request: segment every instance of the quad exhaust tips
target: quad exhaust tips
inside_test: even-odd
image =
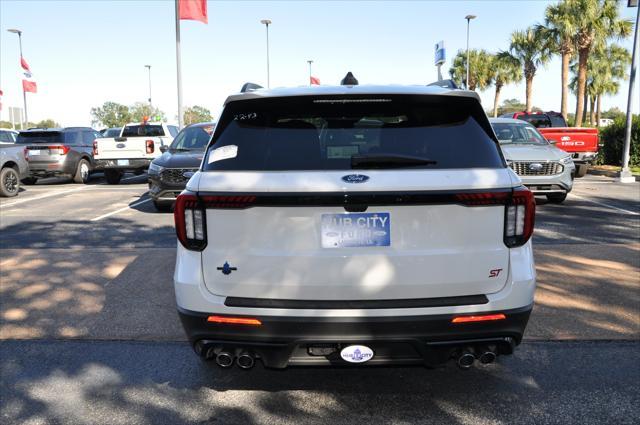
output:
[[[225,351],[221,351],[223,352],[218,353],[215,360],[217,365],[223,368],[228,368],[232,366],[234,361],[234,356],[230,353]]]

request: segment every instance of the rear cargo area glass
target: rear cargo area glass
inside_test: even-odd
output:
[[[204,163],[204,170],[239,171],[323,170],[352,169],[352,156],[373,155],[404,156],[432,161],[431,163],[411,164],[402,167],[416,169],[496,168],[503,168],[504,164],[485,115],[475,100],[450,96],[370,96],[366,98],[348,97],[307,97],[297,98],[271,98],[233,102],[227,105],[216,130]]]

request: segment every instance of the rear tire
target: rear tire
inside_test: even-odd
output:
[[[171,203],[165,203],[154,200],[153,201],[154,206],[158,212],[169,212],[172,210],[173,204]]]
[[[113,184],[111,185],[119,184],[120,181],[123,175],[122,171],[116,170],[108,169],[104,171],[104,174],[108,184]]]
[[[0,194],[4,197],[12,197],[17,195],[19,191],[20,185],[20,181],[18,173],[14,168],[8,167],[4,167],[0,172]]]
[[[37,183],[38,179],[39,178],[33,177],[29,177],[22,179],[22,183],[23,183],[26,185],[34,185]]]
[[[587,173],[588,169],[588,164],[580,164],[578,165],[577,166],[576,173],[575,177],[578,178],[584,177]]]
[[[90,166],[89,162],[85,159],[81,159],[78,163],[75,174],[73,178],[74,183],[79,183],[88,184],[90,177]]]
[[[550,194],[546,195],[547,199],[549,203],[558,204],[564,202],[567,197],[568,193],[563,193],[561,194]]]

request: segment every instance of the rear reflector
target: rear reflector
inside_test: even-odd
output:
[[[229,324],[233,324],[250,325],[259,326],[263,323],[259,320],[254,318],[236,317],[214,316],[209,316],[206,321],[210,323]]]
[[[502,320],[507,319],[505,315],[501,313],[497,314],[486,315],[476,316],[462,316],[456,317],[452,319],[452,323],[463,323],[476,322],[489,321]]]

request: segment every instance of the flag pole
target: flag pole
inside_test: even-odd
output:
[[[176,53],[177,75],[177,86],[178,108],[178,125],[181,130],[183,126],[183,115],[182,92],[181,63],[180,44],[180,23],[179,4],[179,0],[175,0],[175,9],[176,31]]]

